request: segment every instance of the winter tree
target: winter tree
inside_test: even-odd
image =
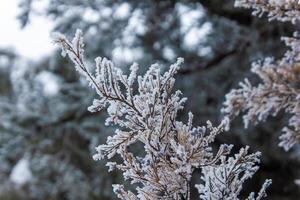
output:
[[[243,112],[243,119],[246,129],[250,123],[257,124],[265,121],[270,116],[276,116],[279,112],[283,111],[290,116],[288,123],[282,130],[283,134],[279,138],[280,140],[279,145],[287,151],[294,147],[299,146],[300,140],[300,53],[300,40],[299,33],[295,32],[293,37],[283,37],[282,39],[290,49],[284,54],[283,58],[276,60],[272,57],[268,57],[262,61],[252,63],[251,71],[260,77],[261,81],[256,87],[247,79],[243,82],[239,83],[240,89],[233,89],[226,97],[222,111],[229,118],[233,118]],[[276,19],[282,21],[289,21],[296,25],[299,22],[300,16],[300,5],[298,1],[292,1],[288,0],[276,1],[269,0],[265,1],[247,0],[237,0],[235,5],[247,8],[254,8],[253,15],[262,15],[267,12],[269,20]],[[294,182],[299,185],[299,179]]]
[[[46,17],[54,23],[54,29],[69,36],[78,28],[84,30],[87,57],[86,62],[99,55],[108,57],[126,73],[129,71],[128,65],[133,61],[140,63],[139,72],[143,74],[152,62],[158,62],[162,71],[179,56],[185,57],[185,64],[178,72],[175,84],[190,100],[178,114],[178,121],[186,121],[184,113],[193,110],[195,125],[210,119],[215,125],[220,119],[219,110],[225,94],[242,77],[249,77],[250,81],[254,77],[249,72],[249,61],[260,59],[270,55],[279,56],[286,50],[279,40],[280,35],[291,35],[292,29],[288,23],[279,23],[275,21],[260,20],[253,17],[244,9],[235,8],[233,0],[223,1],[219,0],[175,1],[171,0],[157,1],[123,1],[43,0],[19,0],[21,7],[19,18],[24,27],[31,24],[31,19]],[[110,200],[115,198],[111,191],[111,183],[122,183],[117,169],[109,174],[105,173],[104,160],[97,162],[87,159],[94,151],[95,144],[104,143],[107,136],[113,134],[113,127],[104,127],[102,122],[105,118],[105,112],[89,113],[86,108],[95,96],[90,90],[86,90],[86,81],[73,72],[68,62],[60,57],[56,52],[40,61],[29,62],[16,55],[0,51],[0,61],[1,68],[0,73],[1,79],[0,128],[1,132],[0,149],[0,198],[9,199],[104,199]],[[299,162],[291,157],[292,152],[285,153],[275,146],[278,141],[275,133],[285,120],[277,116],[276,120],[244,130],[242,124],[235,119],[228,134],[219,134],[212,146],[214,150],[222,143],[234,144],[237,149],[249,145],[253,151],[262,151],[261,168],[253,178],[249,180],[242,196],[246,193],[258,189],[257,185],[267,178],[273,178],[273,183],[268,192],[269,198],[290,199],[298,199],[299,191],[292,181],[299,176],[294,172],[300,167]],[[14,189],[10,178],[15,167],[24,159],[28,159],[33,178],[20,189]],[[193,172],[192,185],[199,183],[201,171],[197,169]],[[191,186],[191,198],[195,198],[196,190]],[[135,145],[130,149],[135,152],[139,152],[139,146]],[[130,184],[125,183],[125,188],[130,188]],[[14,62],[6,61],[14,58]]]
[[[248,79],[240,83],[240,89],[233,89],[230,93],[226,95],[226,100],[222,112],[230,118],[234,117],[241,112],[245,113],[243,117],[246,129],[250,123],[256,124],[261,121],[265,121],[269,115],[276,116],[282,110],[291,116],[289,120],[288,126],[283,128],[283,135],[280,136],[280,141],[279,145],[288,150],[300,142],[300,56],[300,42],[299,35],[296,31],[293,37],[284,37],[282,38],[290,48],[280,60],[276,60],[272,57],[268,57],[263,61],[253,62],[251,71],[259,76],[262,81],[257,86],[253,86]],[[270,20],[275,19],[283,21],[290,21],[295,24],[299,21],[300,13],[300,4],[296,1],[274,1],[270,0],[265,2],[253,0],[254,1],[241,0],[236,0],[236,6],[255,8],[254,14],[259,15],[267,13]]]

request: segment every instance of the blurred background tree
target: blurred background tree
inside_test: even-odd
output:
[[[167,66],[180,56],[185,59],[184,67],[177,76],[177,86],[189,99],[185,110],[192,110],[195,115],[195,123],[204,124],[208,119],[214,122],[221,121],[220,109],[226,93],[245,77],[257,81],[249,71],[251,62],[272,55],[279,58],[287,49],[280,40],[280,36],[290,36],[295,28],[291,25],[278,22],[271,22],[251,16],[251,11],[233,7],[234,0],[166,0],[162,1],[108,0],[20,0],[20,11],[19,20],[23,27],[31,23],[31,17],[41,17],[50,19],[55,25],[54,30],[72,36],[78,27],[84,31],[88,60],[100,55],[108,57],[125,70],[135,61],[145,70],[151,63],[158,62]],[[103,114],[90,114],[86,109],[91,103],[95,93],[86,87],[86,82],[75,73],[70,63],[61,58],[58,51],[43,59],[28,61],[18,55],[12,50],[2,49],[0,53],[0,119],[0,199],[115,199],[112,193],[111,184],[121,180],[119,174],[107,174],[104,164],[94,162],[91,157],[97,144],[103,143],[105,138],[113,132],[103,125]],[[277,146],[281,128],[287,119],[282,114],[265,124],[245,130],[240,119],[235,121],[230,132],[218,137],[218,143],[232,143],[238,147],[249,145],[253,151],[261,151],[263,156],[260,172],[246,187],[248,191],[257,190],[265,178],[273,178],[273,183],[269,191],[269,199],[298,199],[300,194],[299,188],[294,184],[294,180],[299,177],[299,150],[285,152]],[[31,173],[30,179],[21,184],[12,178],[12,174],[16,173],[18,164],[25,160],[30,164],[26,166]]]

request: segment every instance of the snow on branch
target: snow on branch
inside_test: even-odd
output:
[[[97,112],[107,107],[108,117],[105,124],[117,126],[114,136],[109,136],[105,144],[100,145],[96,148],[97,152],[93,157],[96,161],[105,158],[110,159],[117,155],[122,159],[122,163],[107,162],[110,171],[118,169],[123,172],[124,179],[136,185],[136,191],[126,191],[123,185],[117,184],[113,185],[113,190],[120,199],[133,200],[139,199],[144,200],[167,199],[174,200],[190,199],[191,178],[195,169],[202,169],[204,183],[198,187],[201,199],[221,199],[233,197],[238,199],[243,183],[255,173],[259,159],[260,153],[248,154],[248,147],[240,150],[239,154],[229,157],[233,145],[221,145],[217,153],[213,153],[211,145],[215,138],[227,125],[229,121],[225,120],[216,128],[208,121],[206,126],[198,127],[193,126],[193,113],[188,113],[188,122],[177,121],[177,115],[179,110],[183,109],[184,104],[187,99],[181,96],[181,92],[173,90],[175,76],[183,62],[183,58],[178,58],[177,62],[170,66],[168,71],[162,73],[159,65],[153,64],[144,75],[138,75],[138,65],[134,63],[130,68],[130,74],[126,75],[109,60],[105,58],[95,58],[95,73],[89,72],[83,57],[83,42],[81,31],[77,31],[72,43],[59,33],[54,36],[54,42],[61,46],[63,55],[68,55],[75,65],[76,70],[85,76],[90,85],[96,91],[99,96],[88,109],[92,112]],[[144,156],[138,156],[128,148],[137,143],[143,144]],[[258,196],[265,196],[265,189],[271,182],[267,181]],[[218,188],[224,192],[214,191]],[[213,191],[209,188],[213,184]]]
[[[253,14],[256,15],[261,16],[266,13],[267,13],[269,20],[273,20],[276,19],[282,21],[290,21],[295,24],[300,18],[300,1],[296,0],[236,0],[235,2],[235,6],[239,7],[250,8],[254,9]]]
[[[252,65],[252,72],[258,75],[262,82],[256,86],[252,85],[249,80],[245,79],[244,81],[239,83],[240,88],[231,90],[231,92],[227,94],[222,111],[226,117],[231,119],[243,112],[244,113],[243,118],[246,129],[250,123],[256,124],[267,119],[268,116],[276,116],[281,110],[291,115],[288,126],[283,128],[283,135],[280,136],[280,146],[287,150],[300,143],[300,38],[298,33],[294,33],[294,37],[289,38],[285,37],[283,39],[290,48],[280,60],[276,60],[273,58],[267,58],[263,61],[255,62]],[[293,8],[296,13],[299,5],[294,1],[277,1],[280,2],[287,2],[287,7],[289,4],[297,4]],[[256,1],[267,3],[276,1]]]
[[[252,177],[254,173],[258,170],[256,163],[260,162],[259,159],[260,153],[248,154],[248,145],[246,148],[242,148],[239,153],[232,157],[227,158],[223,156],[221,157],[219,165],[214,165],[208,166],[203,168],[203,174],[202,179],[204,184],[196,185],[197,188],[200,194],[200,198],[205,200],[218,199],[238,199],[237,194],[239,194],[242,188],[244,181]],[[267,187],[271,184],[272,180],[267,180],[258,195],[256,199],[254,193],[250,193],[248,199],[254,199],[258,200],[265,197],[265,191]],[[240,170],[245,169],[247,170]]]

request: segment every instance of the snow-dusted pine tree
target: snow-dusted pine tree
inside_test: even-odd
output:
[[[230,157],[232,145],[222,144],[217,151],[213,151],[211,144],[217,135],[227,128],[228,120],[222,121],[219,126],[215,127],[208,121],[206,126],[196,127],[192,126],[193,114],[189,112],[187,124],[177,120],[177,114],[183,107],[186,98],[182,98],[180,91],[173,92],[175,76],[184,60],[180,57],[175,64],[171,65],[169,70],[162,74],[158,64],[153,64],[143,76],[137,74],[138,66],[135,62],[130,68],[130,74],[126,75],[108,59],[99,57],[95,59],[96,64],[95,73],[91,72],[84,60],[83,53],[83,40],[81,31],[78,29],[71,43],[64,35],[54,34],[54,42],[61,46],[63,56],[68,55],[75,65],[76,70],[86,78],[90,85],[100,97],[93,101],[93,105],[88,108],[90,112],[97,112],[107,107],[108,118],[106,120],[106,125],[112,125],[117,127],[114,136],[109,136],[106,143],[96,147],[97,152],[94,156],[94,160],[111,159],[117,157],[121,158],[122,162],[107,162],[110,171],[117,169],[123,172],[124,179],[129,181],[136,186],[136,191],[126,191],[123,185],[117,184],[113,185],[113,190],[119,198],[128,200],[145,199],[190,199],[191,178],[195,169],[201,169],[202,175],[202,182],[197,187],[200,194],[200,199],[238,199],[244,182],[251,177],[257,171],[260,153],[248,154],[248,147],[242,148],[235,156]],[[265,191],[270,184],[271,180],[267,180],[256,197],[252,192],[247,199],[261,199],[266,196]],[[133,145],[140,145],[140,154],[135,153],[130,150]]]
[[[262,81],[257,86],[253,86],[248,79],[240,83],[240,88],[232,90],[226,97],[222,111],[227,117],[232,118],[242,112],[244,113],[243,119],[246,128],[252,123],[256,124],[261,121],[265,121],[269,115],[275,116],[281,111],[288,113],[291,117],[287,126],[282,129],[283,133],[280,137],[280,143],[278,144],[286,150],[288,150],[300,142],[300,39],[299,35],[296,31],[291,38],[286,37],[282,38],[290,48],[281,59],[277,60],[271,57],[267,58],[263,61],[253,62],[251,71],[259,76]],[[270,20],[277,19],[283,21],[290,21],[294,24],[299,22],[300,14],[300,5],[298,1],[288,0],[268,0],[264,1],[254,0],[236,0],[236,6],[255,8],[254,15],[260,15],[267,13]]]

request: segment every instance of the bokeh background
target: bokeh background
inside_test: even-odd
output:
[[[87,109],[95,95],[84,80],[77,74],[68,60],[61,57],[60,52],[51,42],[50,32],[60,31],[71,38],[77,28],[83,29],[86,46],[86,60],[91,63],[96,56],[105,56],[113,60],[120,68],[126,71],[134,60],[140,64],[142,73],[154,62],[160,63],[164,70],[179,57],[184,57],[185,63],[177,77],[176,88],[181,90],[189,99],[185,109],[178,118],[185,119],[187,111],[191,110],[195,115],[195,124],[202,125],[208,120],[218,123],[222,117],[220,110],[226,94],[246,77],[254,81],[259,80],[250,73],[251,62],[270,56],[279,57],[287,50],[279,37],[292,35],[296,28],[289,23],[269,22],[264,16],[260,19],[251,15],[251,11],[234,7],[234,0],[164,0],[160,1],[142,0],[0,0],[0,200],[7,200],[77,200],[94,199],[107,200],[116,199],[112,192],[111,184],[124,181],[118,172],[108,173],[104,162],[95,162],[91,159],[97,145],[105,142],[107,136],[113,134],[113,128],[104,126],[105,112],[90,114]],[[300,153],[299,146],[287,153],[277,145],[281,128],[288,118],[282,113],[275,118],[270,118],[267,122],[244,130],[241,118],[235,120],[229,133],[225,133],[217,138],[216,145],[223,143],[232,143],[238,148],[248,144],[253,151],[262,151],[261,169],[245,186],[245,193],[258,190],[264,179],[272,177],[273,183],[268,192],[269,199],[300,199],[300,189],[293,181],[300,177]],[[195,171],[194,182],[199,181],[199,172]]]

